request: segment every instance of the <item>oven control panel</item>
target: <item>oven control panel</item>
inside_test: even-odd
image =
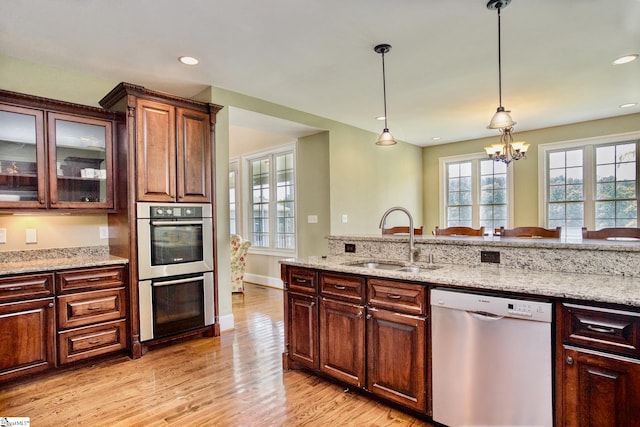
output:
[[[198,206],[194,206],[190,207],[178,206],[165,205],[161,206],[150,206],[150,218],[203,218],[202,207]]]

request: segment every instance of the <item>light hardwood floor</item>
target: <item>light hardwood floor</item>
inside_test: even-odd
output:
[[[117,357],[76,368],[33,377],[16,383],[0,385],[0,416],[30,417],[32,426],[351,426],[432,426],[425,422],[354,392],[344,390],[340,386],[301,371],[282,371],[283,335],[284,331],[282,291],[247,284],[246,294],[233,294],[233,310],[236,328],[217,337],[192,340],[152,351],[137,360]]]

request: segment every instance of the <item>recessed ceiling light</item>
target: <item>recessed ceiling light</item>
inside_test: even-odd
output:
[[[380,116],[376,117],[376,120],[383,121],[385,120],[385,116]]]
[[[635,103],[627,103],[619,105],[619,108],[628,108],[633,107],[639,104]]]
[[[197,58],[189,56],[183,56],[179,57],[179,59],[180,62],[186,65],[195,65],[199,63],[199,61]]]
[[[637,59],[639,55],[637,54],[630,54],[632,55],[628,55],[622,56],[614,60],[613,63],[615,65],[619,65],[628,63],[633,61]]]
[[[433,138],[432,136],[432,140],[436,141],[441,139],[442,138],[438,136],[434,136]]]

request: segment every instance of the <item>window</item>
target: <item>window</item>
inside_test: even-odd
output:
[[[638,221],[638,141],[615,136],[598,140],[586,140],[564,143],[545,144],[540,146],[544,161],[545,193],[545,222],[547,227],[563,226],[563,234],[567,237],[581,237],[581,228],[598,229],[610,227],[637,227]]]
[[[251,185],[249,197],[250,215],[249,221],[250,225],[249,237],[254,248],[260,248],[284,251],[290,251],[295,250],[296,244],[295,167],[295,151],[290,147],[285,150],[281,150],[247,158],[247,164],[250,176],[249,181]]]
[[[506,164],[487,159],[482,155],[442,158],[440,162],[444,185],[441,191],[444,197],[443,218],[441,222],[448,227],[457,226],[479,227],[484,225],[486,233],[490,233],[496,228],[508,226],[511,209],[509,203],[510,198],[509,189],[510,176]]]

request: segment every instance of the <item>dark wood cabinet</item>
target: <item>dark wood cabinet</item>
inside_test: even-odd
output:
[[[114,137],[117,123],[123,120],[123,115],[97,108],[0,90],[0,208],[31,209],[110,210],[114,209]]]
[[[365,306],[341,301],[322,298],[320,305],[320,319],[319,323],[320,331],[320,371],[347,384],[359,387],[365,387]]]
[[[128,300],[125,285],[125,267],[115,266],[62,271],[56,274],[58,343],[59,364],[65,364],[96,356],[128,349],[128,337],[126,325]]]
[[[288,297],[288,322],[289,326],[288,345],[288,356],[291,361],[312,369],[317,369],[319,365],[318,350],[318,312],[317,297],[313,296],[290,293]]]
[[[428,392],[428,359],[427,344],[428,340],[427,289],[424,285],[369,278],[368,284],[367,343],[367,389],[377,395],[422,413],[427,412]]]
[[[0,278],[0,336],[0,381],[6,380],[46,370],[55,366],[56,362],[55,353],[55,322],[53,288],[53,274],[39,274],[4,277]]]
[[[106,108],[127,109],[130,116],[128,133],[131,145],[136,147],[135,159],[131,159],[135,164],[135,176],[129,176],[129,180],[135,180],[136,201],[153,202],[184,202],[207,203],[212,201],[213,164],[214,152],[213,148],[215,117],[221,107],[213,104],[207,104],[154,91],[127,83],[121,83],[99,102]]]
[[[616,308],[600,306],[588,306],[565,303],[558,305],[558,334],[559,348],[556,361],[557,379],[557,424],[570,427],[610,426],[615,427],[640,427],[640,346],[640,337],[637,333],[640,329],[640,313]]]
[[[307,269],[293,267],[287,268],[282,266],[281,273],[285,291],[285,347],[284,362],[285,368],[305,367],[312,369],[319,369],[318,322],[317,272]]]

